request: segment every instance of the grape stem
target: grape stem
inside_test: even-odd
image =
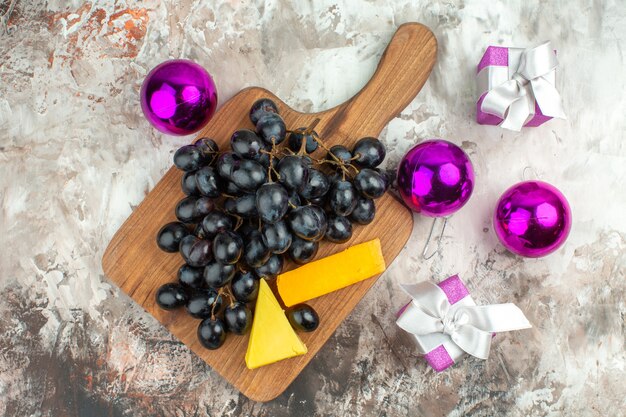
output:
[[[331,160],[323,160],[322,163],[329,163],[337,166],[341,169],[342,173],[342,178],[345,182],[346,175],[351,176],[348,168],[353,168],[357,174],[359,172],[357,168],[351,164],[347,164],[342,160],[332,153],[328,147],[316,136],[312,136],[313,138],[318,144],[322,149],[326,150],[328,155],[333,159]],[[318,118],[311,124],[313,127],[319,123],[320,119]],[[354,157],[349,160],[355,159]]]
[[[237,222],[233,229],[235,231],[236,231],[242,226],[243,222],[243,218],[241,216],[235,215],[231,215],[236,218]]]
[[[217,305],[217,301],[224,293],[224,288],[226,287],[220,287],[217,294],[216,300],[213,304],[211,308],[211,320],[215,320],[215,309]]]

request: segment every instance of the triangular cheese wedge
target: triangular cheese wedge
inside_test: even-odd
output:
[[[307,353],[307,348],[294,331],[270,288],[265,281],[261,278],[259,291],[245,360],[247,367],[253,369],[282,360]]]

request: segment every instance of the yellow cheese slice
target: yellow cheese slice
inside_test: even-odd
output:
[[[381,249],[380,239],[376,239],[357,245],[353,246],[344,251],[310,263],[288,272],[279,275],[277,279],[278,291],[285,305],[290,306],[312,299],[348,286],[381,273],[386,269],[385,261]]]
[[[274,295],[264,279],[261,279],[248,346],[245,358],[246,365],[250,370],[282,360],[307,353],[307,348],[294,331]]]

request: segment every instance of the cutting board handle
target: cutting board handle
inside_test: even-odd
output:
[[[429,75],[436,61],[437,49],[437,42],[435,36],[426,26],[416,23],[405,23],[398,28],[381,58],[376,71],[368,83],[352,98],[339,106],[339,110],[330,122],[320,133],[324,135],[324,130],[333,130],[352,137],[377,136],[387,123],[409,105],[421,89]]]

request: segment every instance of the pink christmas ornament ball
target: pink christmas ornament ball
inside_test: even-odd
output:
[[[174,135],[188,135],[196,132],[206,125],[214,113],[217,105],[217,94],[216,87],[210,75],[204,68],[192,61],[179,59],[166,61],[155,67],[147,76],[142,85],[140,96],[142,109],[146,118],[155,128],[164,133]]]
[[[506,190],[499,200],[496,206],[493,219],[494,227],[497,237],[506,248],[512,252],[521,256],[535,258],[545,256],[555,251],[563,245],[569,234],[572,225],[571,210],[568,202],[564,195],[555,187],[547,183],[539,181],[526,181],[517,184]]]
[[[437,139],[421,142],[407,152],[399,164],[397,175],[398,190],[406,205],[415,212],[432,217],[442,217],[451,215],[465,205],[471,196],[474,186],[474,172],[472,164],[467,154],[459,146],[444,140]]]

